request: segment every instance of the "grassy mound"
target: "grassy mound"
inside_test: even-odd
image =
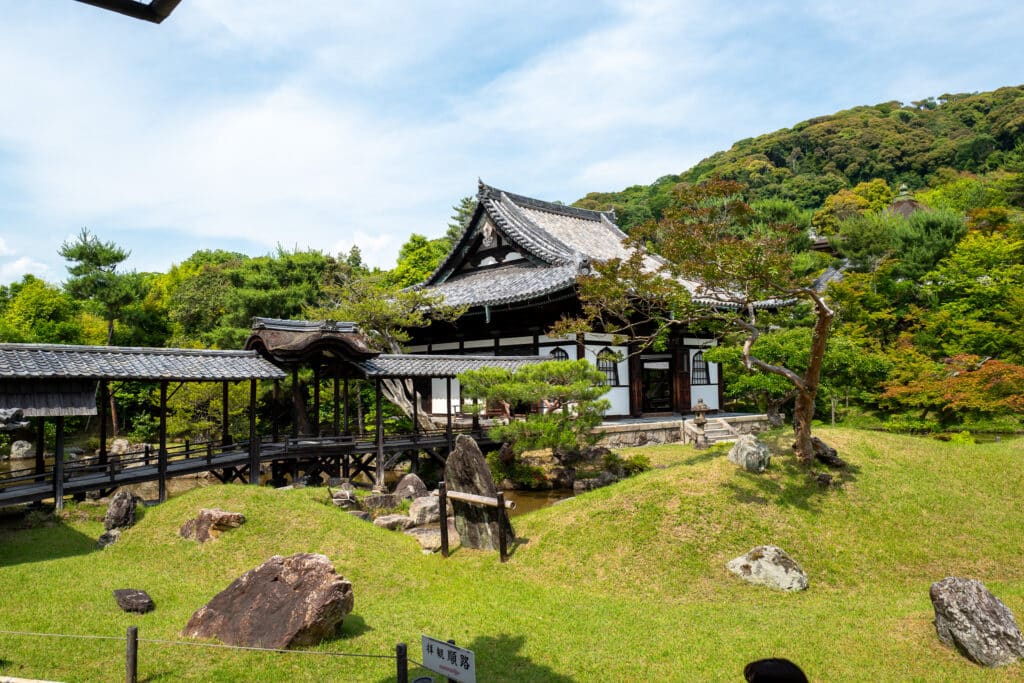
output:
[[[801,664],[813,681],[1006,681],[1024,678],[1024,664],[993,671],[981,669],[937,643],[928,596],[929,583],[953,574],[980,579],[1024,621],[1024,443],[962,445],[850,430],[828,430],[825,436],[852,465],[841,489],[822,491],[787,457],[777,458],[764,476],[740,472],[721,455],[674,446],[641,449],[659,469],[516,519],[516,533],[524,540],[504,566],[495,555],[459,549],[450,559],[422,555],[415,541],[398,533],[384,532],[326,504],[324,490],[275,491],[237,485],[203,488],[147,510],[141,521],[106,551],[95,551],[102,511],[78,506],[56,527],[0,532],[0,589],[4,596],[0,630],[121,636],[129,625],[139,625],[141,638],[175,640],[191,613],[237,576],[275,553],[324,552],[355,588],[355,609],[336,638],[317,651],[389,655],[398,641],[409,642],[412,658],[418,658],[420,633],[451,639],[475,651],[480,681],[741,680],[744,663],[765,656],[785,656]],[[140,647],[140,677],[145,680],[266,681],[344,680],[393,680],[394,663],[381,659],[250,653],[144,642]],[[0,634],[0,674],[74,681],[117,680],[123,675],[123,644],[112,641],[35,639]],[[810,590],[794,596],[747,585],[726,572],[724,562],[763,542],[782,546],[809,572]],[[249,522],[204,547],[177,537],[177,528],[200,507],[216,507],[245,513]],[[125,615],[117,609],[110,591],[124,587],[142,588],[152,594],[158,609],[147,615]]]

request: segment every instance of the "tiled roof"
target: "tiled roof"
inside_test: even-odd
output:
[[[514,357],[510,356],[430,355],[395,354],[383,354],[377,357],[353,363],[369,378],[392,378],[427,377],[435,378],[452,377],[469,370],[477,370],[487,366],[515,370],[524,365],[550,360],[550,358],[535,356]]]
[[[281,379],[286,376],[284,372],[252,351],[235,351],[89,346],[18,344],[0,344],[0,381],[47,378],[194,381],[234,381],[248,379]]]
[[[537,266],[519,262],[504,266],[479,270],[463,275],[458,275],[430,288],[430,292],[442,296],[446,304],[455,306],[468,305],[472,306],[499,305],[537,298],[573,287],[579,272],[577,265]]]

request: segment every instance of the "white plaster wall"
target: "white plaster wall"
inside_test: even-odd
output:
[[[464,348],[468,351],[472,349],[477,351],[485,349],[493,352],[494,346],[494,339],[483,339],[481,340],[468,340],[464,342]]]
[[[520,337],[500,338],[500,346],[525,345],[533,344],[533,336],[526,336],[524,337]]]
[[[460,345],[456,342],[450,342],[446,343],[432,344],[432,353],[441,353],[453,351],[458,351]]]
[[[617,416],[621,416],[628,415],[630,410],[629,391],[629,386],[614,387],[603,397],[611,403],[610,409],[604,415]]]
[[[563,337],[550,337],[546,335],[539,335],[539,343],[556,342],[560,345],[572,346],[575,342],[575,334],[570,334]]]
[[[448,412],[445,404],[446,390],[446,380],[443,378],[432,378],[431,383],[431,413],[435,415],[444,415]],[[452,379],[451,400],[451,409],[453,414],[460,412],[460,394],[459,383],[457,379]]]
[[[718,386],[713,384],[711,385],[691,385],[691,404],[696,404],[699,399],[703,399],[704,403],[711,409],[719,409],[718,400]]]

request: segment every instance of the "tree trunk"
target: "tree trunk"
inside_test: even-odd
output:
[[[429,431],[434,429],[434,423],[424,411],[413,411],[412,397],[414,390],[412,380],[387,379],[382,382],[382,392],[387,399],[402,410],[408,416],[412,418],[415,412],[418,428],[423,431]]]
[[[297,382],[292,384],[291,391],[292,401],[294,414],[297,421],[298,431],[299,435],[312,435],[313,431],[306,405],[306,397],[301,382]]]
[[[808,466],[812,464],[815,458],[811,432],[811,424],[815,409],[814,395],[806,391],[800,391],[796,397],[793,415],[793,427],[795,439],[794,450],[796,456],[801,464]]]

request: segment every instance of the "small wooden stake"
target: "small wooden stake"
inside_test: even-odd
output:
[[[138,629],[135,625],[127,628],[126,645],[126,683],[137,683],[138,638]]]
[[[440,519],[441,547],[442,556],[446,558],[449,556],[448,521],[447,520],[447,501],[446,486],[444,481],[439,481],[438,487]]]

